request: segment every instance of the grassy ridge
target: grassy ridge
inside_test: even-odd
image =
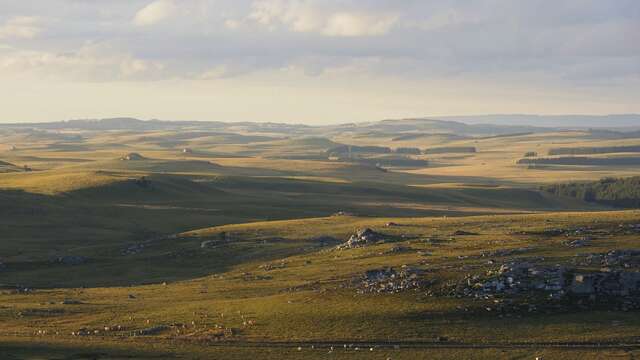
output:
[[[622,225],[640,223],[640,214],[636,211],[582,214],[575,213],[447,218],[363,218],[346,216],[222,226],[183,233],[172,245],[201,252],[212,262],[218,261],[235,248],[253,252],[254,256],[203,277],[191,280],[131,287],[37,290],[26,295],[5,291],[0,294],[2,303],[0,341],[38,341],[55,348],[92,349],[114,354],[131,347],[146,355],[174,356],[190,353],[202,356],[244,356],[270,351],[273,356],[313,358],[329,351],[310,348],[314,342],[327,343],[417,341],[427,344],[437,342],[437,337],[447,337],[448,341],[482,345],[509,342],[605,342],[627,341],[640,324],[638,312],[592,311],[586,313],[582,310],[521,313],[515,318],[499,317],[483,309],[493,301],[427,295],[423,292],[407,292],[395,294],[356,294],[349,284],[366,270],[389,266],[400,268],[403,264],[428,269],[427,276],[435,281],[434,289],[448,281],[462,278],[469,272],[482,272],[496,266],[474,256],[484,251],[530,247],[529,251],[516,257],[528,258],[543,256],[547,264],[568,263],[582,250],[563,246],[564,238],[533,235],[545,229],[590,227],[597,220],[597,229],[615,229]],[[322,234],[342,238],[363,225],[400,240],[366,248],[338,251],[312,244],[308,237]],[[615,233],[595,238],[588,251],[595,252],[637,246],[637,239],[631,234]],[[119,324],[128,330],[83,337],[81,347],[71,332],[81,328],[96,329]],[[403,347],[398,350],[377,348],[366,356],[401,358],[415,356],[418,351]],[[137,339],[128,337],[130,331],[168,324],[187,324],[183,327],[170,327],[162,333]],[[295,347],[275,348],[265,345],[248,348],[241,345],[274,341],[308,341],[301,353]],[[541,346],[537,349],[504,349],[514,356],[534,353],[566,357],[563,349],[546,350]],[[216,346],[215,325],[235,329],[225,346]],[[231,235],[229,242],[201,250],[198,243],[210,239],[219,239],[222,232]],[[474,353],[474,358],[493,358],[504,355],[501,350],[488,348]],[[449,359],[465,354],[466,350],[435,350],[429,352]],[[194,262],[194,252],[188,252],[176,265]],[[276,259],[271,255],[288,246],[298,247],[293,253],[282,252]],[[476,234],[468,236],[451,236],[460,228]],[[389,252],[396,245],[414,249],[407,252]],[[60,305],[65,298],[80,301],[78,305]],[[34,336],[35,330],[47,330],[46,334]],[[138,347],[139,341],[155,345]],[[392,220],[399,226],[384,226]],[[591,356],[588,350],[574,350]],[[265,268],[263,264],[273,264],[274,268]],[[427,239],[442,239],[438,243]]]
[[[575,203],[533,190],[501,188],[425,188],[375,183],[335,183],[295,179],[151,174],[142,179],[141,174],[104,172],[95,177],[71,173],[64,177],[36,174],[28,187],[43,194],[11,190],[0,191],[1,219],[5,241],[0,242],[1,260],[15,270],[0,272],[0,283],[59,286],[75,286],[92,284],[107,285],[186,278],[244,261],[243,253],[251,257],[252,251],[240,247],[222,255],[219,263],[211,263],[206,256],[197,255],[187,265],[167,259],[198,248],[199,244],[193,244],[185,250],[174,246],[175,240],[166,240],[168,236],[206,226],[267,220],[325,216],[341,211],[367,216],[424,216],[441,215],[456,216],[497,212],[522,212],[584,208],[584,203]],[[74,255],[91,259],[87,263],[74,268],[74,275],[69,277],[67,267],[50,263],[53,258]],[[153,240],[154,249],[135,256],[120,255],[127,247]],[[283,248],[273,247],[274,254],[292,250],[285,243]]]

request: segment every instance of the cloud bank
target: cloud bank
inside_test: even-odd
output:
[[[519,1],[503,0],[409,0],[405,1],[375,0],[118,0],[106,2],[83,0],[0,2],[0,79],[43,87],[46,81],[63,81],[76,84],[107,83],[145,86],[145,82],[182,82],[194,89],[198,82],[229,82],[239,89],[255,86],[280,87],[294,84],[326,93],[351,86],[371,90],[370,85],[397,84],[398,89],[427,89],[433,100],[434,87],[441,89],[439,96],[457,97],[463,109],[478,102],[463,87],[474,93],[483,89],[497,105],[503,97],[505,105],[529,111],[536,105],[548,106],[547,112],[572,110],[559,105],[584,103],[599,109],[638,111],[628,95],[640,91],[640,2],[633,0],[602,1],[598,0]],[[414,93],[409,107],[427,112],[456,112],[449,106],[430,111],[416,102]],[[403,110],[400,100],[393,108]]]

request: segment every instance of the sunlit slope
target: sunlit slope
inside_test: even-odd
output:
[[[474,358],[497,358],[513,350],[508,344],[534,344],[526,351],[550,356],[564,349],[548,350],[544,343],[601,344],[631,343],[640,320],[637,312],[609,311],[545,307],[545,301],[538,299],[541,310],[525,311],[503,316],[488,310],[496,307],[494,299],[475,299],[445,295],[441,290],[472,273],[484,273],[510,261],[532,261],[550,266],[574,263],[576,256],[587,249],[565,246],[566,237],[544,235],[550,229],[591,229],[601,234],[592,240],[587,251],[596,252],[633,248],[637,245],[636,235],[617,230],[638,224],[640,215],[637,211],[593,213],[561,213],[453,218],[368,218],[344,216],[223,226],[187,232],[170,241],[181,249],[168,254],[169,238],[151,246],[146,251],[160,255],[155,259],[176,270],[195,262],[203,267],[213,264],[204,277],[183,281],[124,287],[36,290],[28,294],[5,292],[0,294],[3,305],[1,339],[18,335],[23,340],[73,345],[76,338],[70,334],[84,328],[99,333],[82,336],[83,346],[99,348],[119,343],[123,347],[136,347],[138,341],[153,342],[158,352],[172,344],[174,350],[203,354],[233,354],[235,346],[243,346],[242,354],[253,354],[241,344],[249,344],[255,353],[277,351],[277,341],[309,342],[292,346],[292,357],[326,355],[330,345],[342,348],[342,344],[365,342],[375,348],[372,353],[366,348],[368,358],[380,355],[403,358],[412,346],[449,345],[488,346],[475,354]],[[382,293],[359,293],[356,286],[366,271],[390,267],[401,269],[403,265],[422,269],[431,286],[423,290]],[[341,240],[363,226],[384,234],[388,241],[359,249],[335,250],[333,245],[319,242],[317,236],[330,237]],[[135,331],[159,327],[164,330],[138,338],[129,336]],[[74,265],[67,270],[73,277],[80,268]],[[397,347],[381,348],[390,342],[402,344]],[[243,260],[230,264],[231,255]],[[94,263],[94,268],[103,272],[102,264]],[[62,304],[64,300],[77,302],[71,306]],[[204,241],[213,241],[211,246],[200,246]],[[304,346],[304,351],[297,353],[296,346]],[[118,325],[123,329],[103,331]],[[482,253],[495,253],[489,259]],[[312,349],[313,344],[327,348]],[[462,229],[467,235],[456,235]],[[46,332],[35,336],[37,330]]]
[[[71,188],[82,182],[83,176],[68,173],[68,178],[47,178],[44,172],[35,175],[40,182],[33,182],[30,188],[43,191],[2,190],[0,194],[3,216],[0,223],[5,230],[0,245],[3,256],[2,261],[21,271],[0,271],[0,282],[31,283],[41,285],[117,284],[165,279],[179,279],[205,273],[216,267],[216,263],[201,255],[184,255],[192,260],[189,264],[172,266],[171,256],[180,256],[180,241],[170,240],[160,242],[159,252],[146,252],[130,257],[121,255],[130,246],[163,239],[173,239],[171,235],[209,226],[267,220],[290,219],[324,216],[344,212],[363,216],[396,217],[535,212],[548,210],[593,209],[599,208],[573,199],[559,198],[532,190],[504,188],[424,188],[376,183],[341,183],[267,177],[242,177],[154,174],[144,175],[100,173],[101,184],[92,181],[91,186]],[[67,267],[51,263],[53,258],[72,255],[93,259],[74,268],[74,276],[69,276]],[[240,262],[245,251],[225,255],[220,264]]]

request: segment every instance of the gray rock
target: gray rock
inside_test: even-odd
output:
[[[167,330],[171,328],[170,327],[165,325],[158,325],[160,326],[149,327],[151,328],[141,329],[136,331],[132,334],[139,336],[146,336],[155,335]]]
[[[361,247],[373,244],[384,240],[384,235],[376,232],[369,228],[364,228],[356,231],[356,233],[350,236],[346,243],[339,245],[337,249],[347,249]]]

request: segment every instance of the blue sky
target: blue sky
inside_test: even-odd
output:
[[[412,0],[398,1],[366,0],[337,1],[289,0],[46,0],[0,0],[0,121],[32,121],[121,116],[149,118],[239,121],[243,120],[324,123],[418,116],[493,113],[534,113],[541,114],[590,113],[595,114],[640,112],[640,2],[636,0],[521,0]]]

